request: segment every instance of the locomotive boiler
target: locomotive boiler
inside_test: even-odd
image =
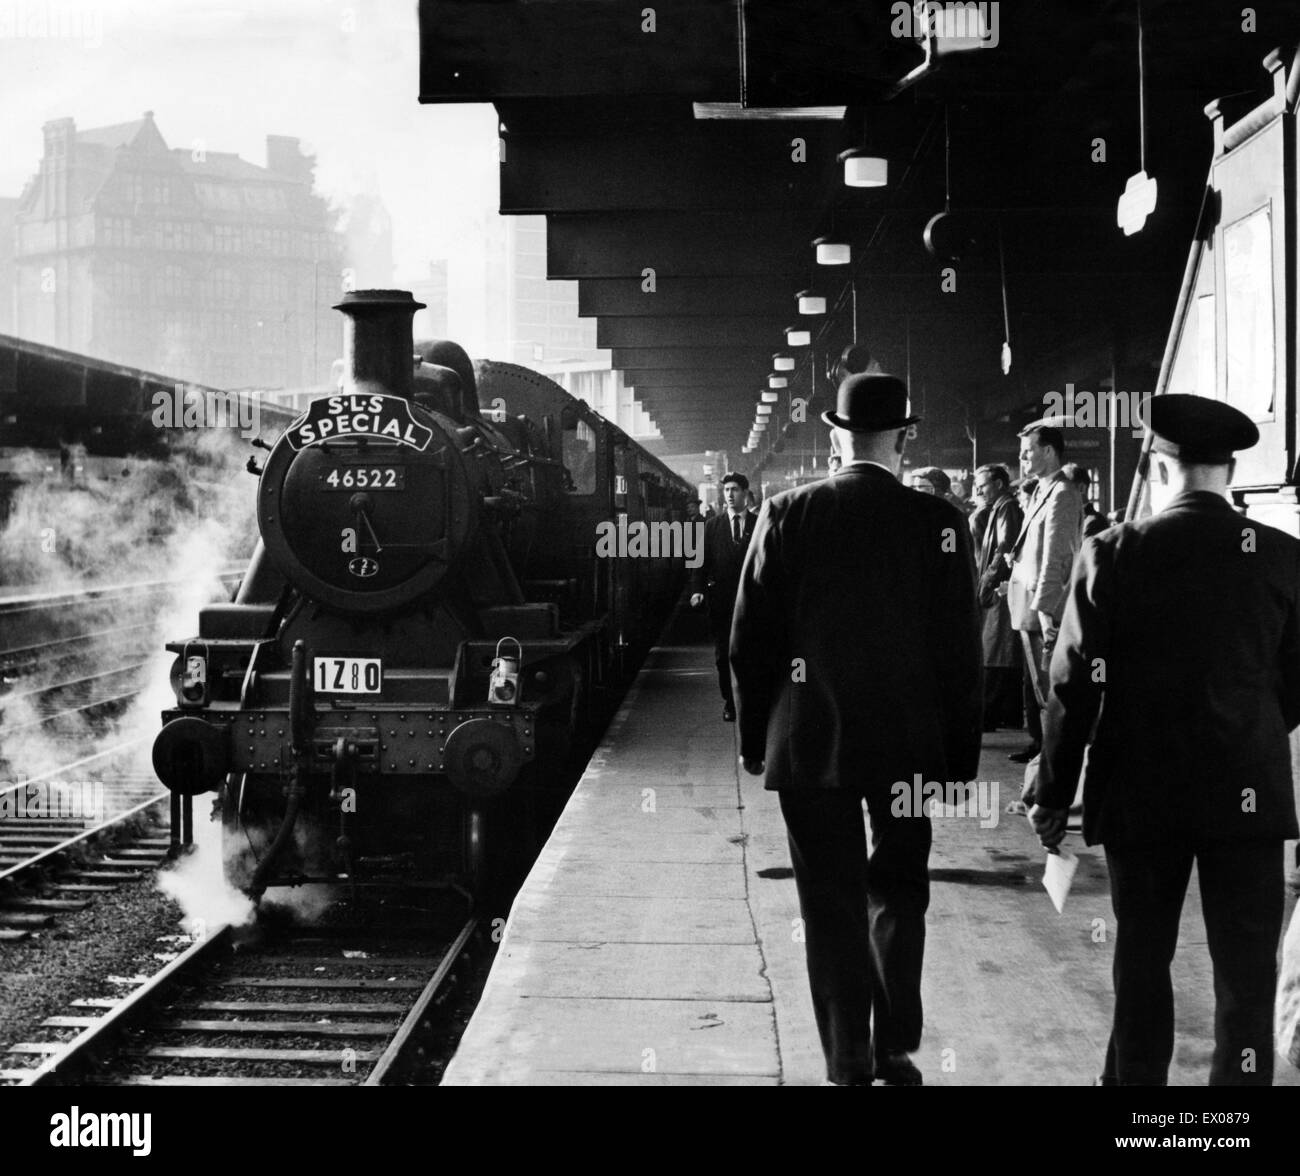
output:
[[[282,433],[261,468],[256,507],[260,541],[233,600],[201,609],[197,636],[171,643],[176,706],[166,711],[152,754],[158,777],[176,794],[220,793],[226,877],[253,896],[273,885],[324,882],[483,880],[489,846],[512,846],[548,828],[563,798],[556,785],[580,754],[630,657],[646,645],[680,588],[681,561],[600,560],[594,553],[596,523],[623,513],[656,521],[683,517],[691,489],[628,438],[545,378],[511,365],[474,366],[454,343],[413,346],[410,320],[420,304],[404,291],[350,292],[337,307],[346,316],[344,374],[339,394],[318,399]],[[493,420],[480,409],[479,393],[489,394]]]

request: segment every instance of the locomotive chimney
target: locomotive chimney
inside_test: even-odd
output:
[[[414,350],[412,320],[414,313],[426,305],[415,300],[407,290],[360,290],[345,293],[341,302],[333,307],[345,314],[343,392],[348,393],[358,391],[360,386],[378,384],[389,394],[411,399],[413,391]]]

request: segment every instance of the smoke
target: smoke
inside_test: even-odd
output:
[[[193,938],[202,939],[222,925],[245,926],[253,921],[255,909],[251,899],[225,881],[222,869],[222,832],[219,820],[207,817],[210,797],[194,797],[195,814],[193,851],[180,859],[172,868],[161,871],[158,876],[158,888],[174,900],[182,910],[181,927]]]
[[[161,588],[119,594],[111,600],[58,608],[38,608],[6,616],[3,647],[45,646],[11,672],[8,693],[0,695],[0,783],[63,775],[92,776],[108,784],[109,807],[162,790],[152,770],[151,749],[163,709],[175,705],[169,678],[174,656],[163,645],[197,635],[199,608],[231,594],[220,573],[244,568],[255,544],[256,481],[243,468],[249,449],[232,431],[212,429],[169,432],[169,452],[161,459],[122,458],[78,470],[75,457],[65,476],[44,477],[45,458],[32,453],[22,465],[37,477],[20,488],[0,537],[0,581],[12,592],[40,596],[98,586],[166,582]],[[204,797],[196,800],[196,851],[160,877],[160,887],[180,904],[191,935],[219,923],[247,921],[252,909],[246,898],[223,883],[219,824],[203,819]],[[77,710],[49,723],[49,714],[137,691],[132,699],[92,718]],[[80,682],[53,695],[44,692],[59,684]],[[123,794],[123,781],[137,787]]]

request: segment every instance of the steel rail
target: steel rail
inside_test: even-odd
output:
[[[451,969],[460,957],[470,937],[478,926],[478,916],[473,916],[465,925],[449,946],[434,973],[362,1085],[367,1086],[379,1086],[390,1073],[413,1034],[422,1021],[429,1006],[440,989]]]
[[[195,968],[220,946],[224,946],[230,934],[230,926],[222,924],[208,937],[192,945],[114,1007],[75,1037],[20,1082],[18,1086],[51,1086],[64,1084],[65,1079],[75,1084],[81,1075],[77,1073],[59,1073],[63,1067],[75,1071],[88,1062],[92,1051],[107,1046],[112,1038],[127,1026],[153,1002],[162,990],[180,975]]]

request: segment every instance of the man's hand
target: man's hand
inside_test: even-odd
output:
[[[1035,804],[1029,809],[1028,818],[1042,845],[1049,850],[1058,846],[1065,836],[1067,823],[1068,809],[1054,809]]]
[[[740,762],[745,772],[751,775],[756,776],[762,775],[765,769],[765,760],[748,758],[741,756]]]
[[[689,603],[691,608],[698,608],[703,601],[704,598],[702,593],[692,593]]]

